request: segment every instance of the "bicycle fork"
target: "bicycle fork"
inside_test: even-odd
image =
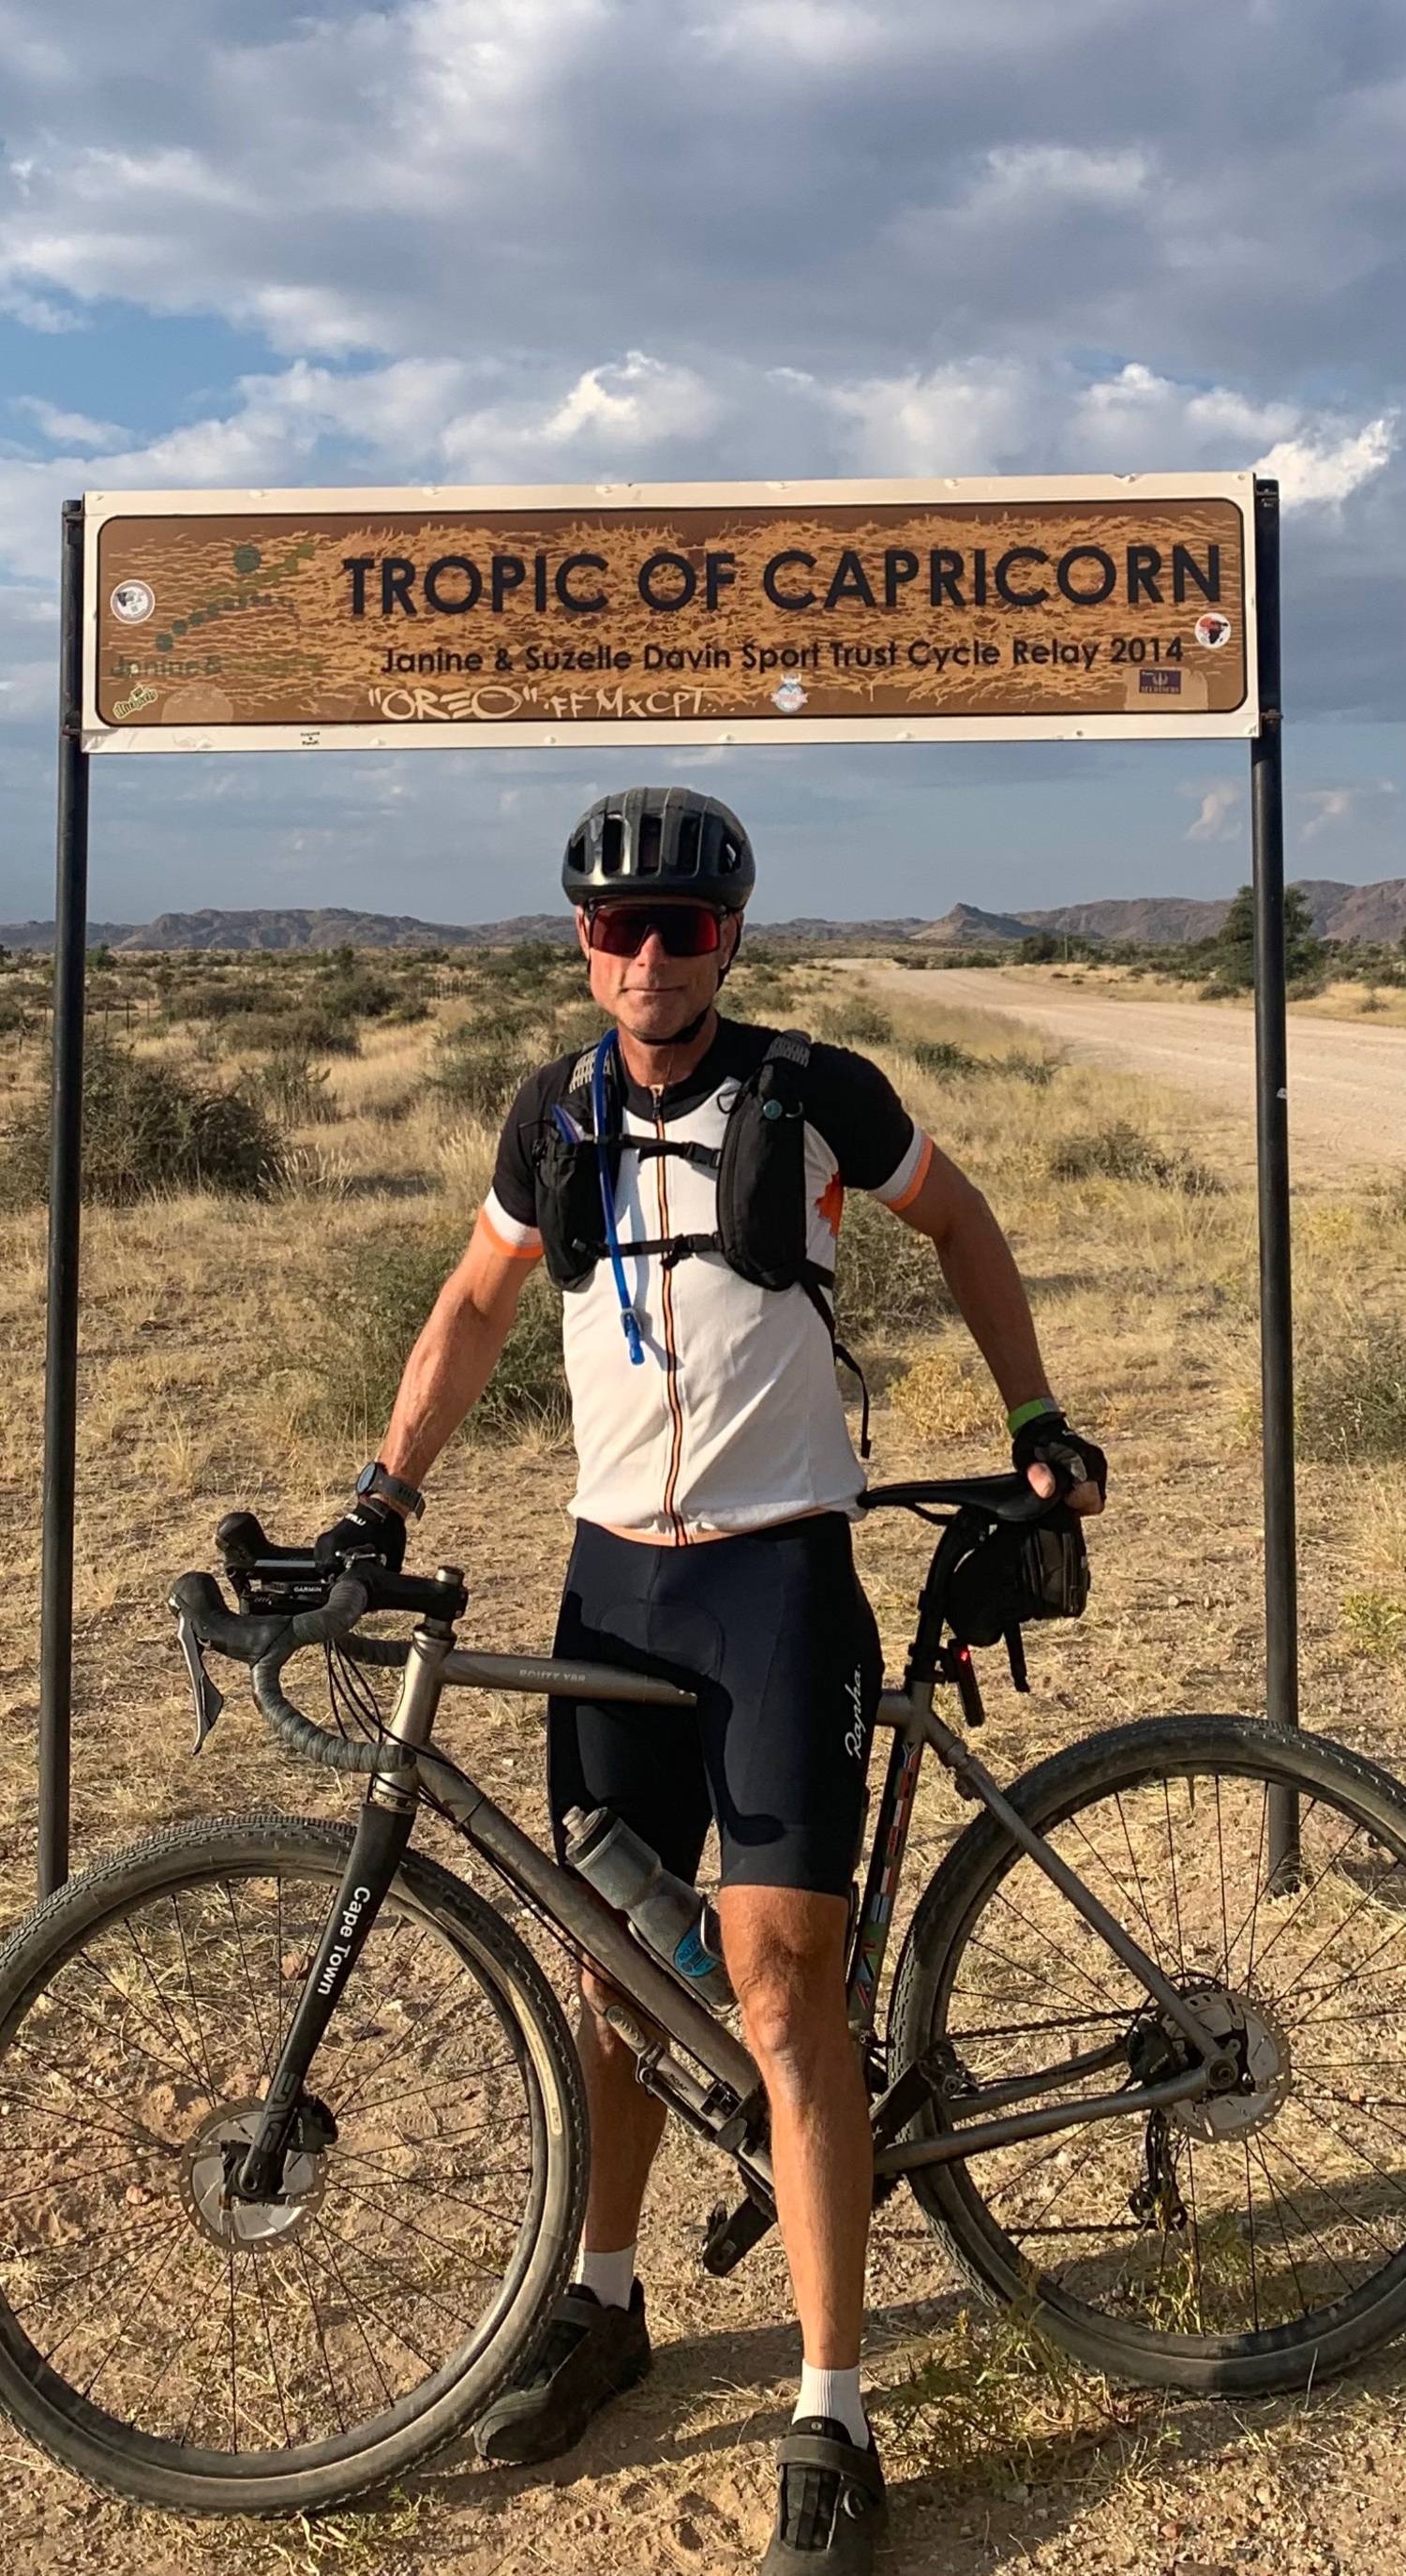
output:
[[[236,2142],[226,2150],[226,2198],[265,2203],[279,2196],[285,2161],[307,2099],[305,2087],[310,2066],[392,1885],[412,1834],[418,1800],[412,1749],[428,1742],[440,1693],[441,1668],[453,1641],[453,1629],[429,1620],[416,1629],[394,1715],[385,1731],[388,1747],[403,1746],[411,1756],[411,1766],[390,1760],[370,1778],[344,1871],[327,1916],[264,2101],[258,2129],[242,2154]],[[335,2125],[327,2132],[328,2112],[321,2123],[324,2143],[333,2143]]]

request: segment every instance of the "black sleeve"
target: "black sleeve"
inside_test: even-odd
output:
[[[807,1117],[835,1152],[842,1184],[869,1191],[882,1188],[897,1170],[913,1139],[914,1122],[883,1072],[873,1062],[847,1049],[817,1043],[812,1051],[805,1082]]]
[[[500,1136],[492,1182],[493,1192],[504,1212],[518,1224],[536,1226],[535,1150],[538,1138],[555,1102],[565,1097],[574,1056],[554,1062],[530,1076],[517,1093]]]

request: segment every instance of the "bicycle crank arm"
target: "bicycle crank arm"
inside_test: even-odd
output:
[[[1094,2097],[1076,2104],[1057,2105],[970,2124],[931,2139],[900,2143],[882,2148],[873,2160],[876,2176],[898,2175],[934,2165],[956,2162],[1015,2143],[1103,2120],[1139,2116],[1206,2093],[1207,2070],[1200,2066],[1152,2086]]]

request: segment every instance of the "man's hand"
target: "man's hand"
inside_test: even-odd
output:
[[[318,1566],[330,1570],[358,1556],[374,1558],[386,1571],[399,1572],[403,1565],[406,1546],[406,1523],[390,1504],[377,1497],[366,1497],[315,1540],[314,1555]]]
[[[1106,1507],[1107,1459],[1101,1448],[1069,1427],[1062,1414],[1051,1413],[1021,1425],[1011,1443],[1015,1469],[1026,1474],[1033,1489],[1045,1499],[1063,1498],[1077,1514],[1095,1516]]]

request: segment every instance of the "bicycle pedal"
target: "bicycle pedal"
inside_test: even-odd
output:
[[[748,2194],[730,2214],[725,2202],[719,2202],[711,2212],[701,2260],[703,2267],[712,2276],[721,2277],[731,2272],[747,2253],[774,2225],[774,2213]]]

